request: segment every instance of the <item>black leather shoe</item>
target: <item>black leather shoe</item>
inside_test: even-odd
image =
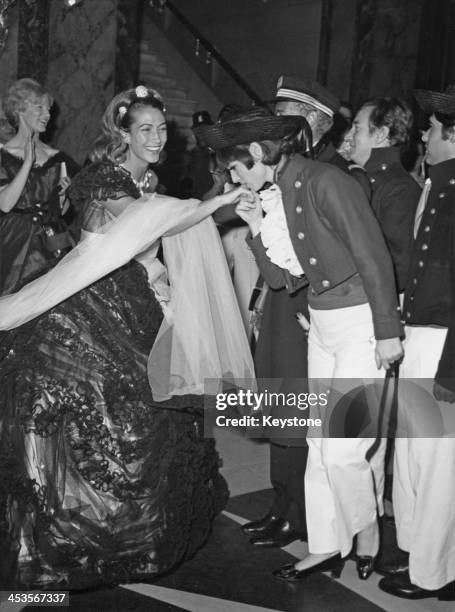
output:
[[[256,521],[248,522],[241,526],[241,530],[248,535],[264,534],[268,531],[278,523],[285,521],[280,517],[269,513],[261,519]]]
[[[344,561],[339,554],[337,554],[309,568],[301,570],[297,570],[294,564],[288,564],[272,572],[275,577],[288,582],[296,582],[314,573],[321,572],[331,572],[331,576],[335,578],[339,578],[344,566]]]
[[[373,572],[374,567],[375,557],[371,556],[363,555],[356,555],[355,560],[356,558],[356,567],[358,575],[361,580],[366,580],[370,577]]]
[[[271,529],[264,533],[250,539],[250,543],[258,547],[283,547],[298,539],[303,539],[305,536],[292,529],[290,523],[280,518]]]
[[[415,600],[434,597],[442,601],[455,601],[455,582],[450,583],[444,587],[438,590],[427,590],[415,585],[410,582],[409,574],[407,572],[403,574],[390,577],[382,578],[378,585],[380,589],[392,595],[403,598]]]
[[[402,575],[407,573],[409,569],[408,560],[403,560],[402,562],[394,563],[377,563],[374,569],[377,573],[383,576],[395,576]]]

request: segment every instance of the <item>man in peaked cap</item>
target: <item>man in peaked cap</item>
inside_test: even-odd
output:
[[[327,136],[333,125],[335,113],[340,109],[340,102],[337,97],[317,82],[312,79],[283,75],[278,78],[275,102],[275,115],[299,115],[304,117],[311,128],[314,153],[314,157],[320,161],[324,161],[338,165],[333,158],[336,157],[336,150],[328,140]]]
[[[409,554],[409,566],[389,567],[389,574],[378,583],[381,589],[391,594],[408,599],[420,599],[430,597],[455,601],[455,427],[453,423],[455,393],[455,86],[450,86],[445,93],[417,89],[415,96],[420,105],[430,116],[429,128],[421,135],[426,147],[426,161],[429,167],[429,175],[417,207],[414,228],[414,242],[404,300],[403,313],[406,325],[405,355],[400,371],[400,400],[398,416],[404,430],[398,432],[395,444],[395,458],[393,496],[398,545]],[[427,394],[410,393],[412,381],[406,379],[421,379],[419,386],[428,384]],[[429,412],[432,418],[425,419]]]

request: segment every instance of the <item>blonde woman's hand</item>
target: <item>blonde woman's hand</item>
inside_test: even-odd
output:
[[[24,149],[24,165],[31,169],[36,160],[35,143],[33,139],[33,135],[31,131],[30,131],[26,138]]]
[[[236,204],[243,199],[252,199],[252,192],[244,187],[238,186],[229,189],[219,196],[221,202],[221,206],[225,206],[231,204]]]

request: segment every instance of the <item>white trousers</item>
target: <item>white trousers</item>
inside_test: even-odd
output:
[[[409,567],[411,582],[425,589],[436,590],[455,579],[455,438],[441,437],[418,437],[396,438],[395,445],[393,498],[398,544],[404,550],[410,552]],[[410,435],[425,435],[425,431],[437,432],[444,421],[444,412],[450,416],[455,412],[455,405],[431,400],[424,395],[410,394],[405,385],[405,379],[420,378],[432,380],[436,372],[446,336],[448,330],[426,327],[406,327],[405,355],[400,371],[399,418],[410,423]],[[428,406],[433,411],[435,417],[428,421]],[[415,425],[415,420],[423,421],[419,431]],[[453,427],[448,426],[447,430],[453,437]],[[419,405],[419,401],[425,401],[425,406]]]
[[[250,301],[252,292],[259,276],[259,270],[252,252],[249,248],[245,240],[249,230],[248,226],[243,226],[230,229],[222,236],[222,241],[224,250],[233,281],[233,284],[243,321],[245,326],[245,330],[249,333],[250,318],[251,314],[248,308]]]
[[[380,441],[379,447],[369,462],[366,458],[366,453],[375,442],[375,438],[319,438],[308,436],[309,454],[305,478],[309,551],[313,553],[328,553],[339,551],[345,557],[351,549],[353,537],[376,520],[378,513],[382,513],[382,499],[384,484],[384,467],[385,441]],[[377,368],[374,357],[373,328],[371,309],[367,303],[359,306],[330,310],[318,310],[310,309],[311,325],[309,336],[309,369],[310,391],[320,392],[321,379],[332,380],[343,378],[366,380],[382,378],[385,372]]]

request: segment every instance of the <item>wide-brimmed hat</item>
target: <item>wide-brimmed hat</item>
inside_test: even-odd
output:
[[[455,84],[451,84],[446,88],[445,92],[439,92],[430,90],[418,89],[414,90],[414,95],[418,103],[422,109],[429,113],[438,112],[445,114],[455,114]]]
[[[278,78],[276,98],[272,102],[289,101],[304,102],[313,106],[317,109],[331,116],[339,110],[340,106],[340,102],[338,98],[328,90],[316,81],[312,79],[283,75]]]
[[[276,140],[296,134],[302,130],[305,120],[298,116],[276,116],[266,109],[258,107],[249,109],[235,116],[230,116],[228,120],[218,122],[211,126],[203,125],[198,128],[199,133],[210,148],[217,150],[231,146],[269,140]]]

